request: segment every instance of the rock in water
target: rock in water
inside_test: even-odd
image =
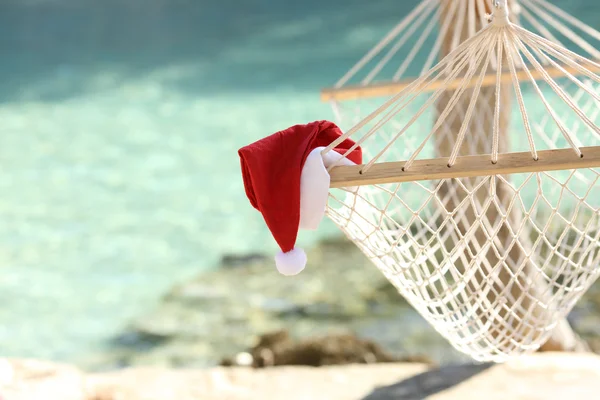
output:
[[[309,265],[303,273],[291,279],[276,273],[272,258],[264,259],[252,255],[247,265],[220,269],[203,273],[191,281],[180,284],[164,296],[158,307],[146,316],[139,319],[114,344],[113,350],[118,361],[113,365],[138,365],[192,367],[216,366],[222,359],[253,347],[258,336],[285,328],[293,338],[338,336],[327,345],[347,343],[338,338],[355,336],[378,343],[399,358],[420,354],[435,354],[436,362],[448,354],[455,354],[454,350],[410,307],[387,280],[366,258],[355,245],[345,239],[333,239],[322,242],[309,251]],[[318,362],[324,362],[323,346],[314,356]],[[304,357],[310,351],[315,352],[314,348],[306,347]],[[356,349],[359,342],[355,340],[352,345]],[[140,343],[131,343],[137,338]]]
[[[300,365],[318,367],[330,365],[359,364],[385,363],[407,361],[415,361],[429,364],[433,362],[424,358],[419,359],[413,358],[409,360],[396,357],[388,353],[373,341],[361,339],[353,335],[330,335],[306,339],[307,340],[294,341],[286,330],[282,330],[260,336],[257,345],[245,352],[238,354],[234,359],[226,358],[220,364],[224,366],[243,365],[250,365],[256,368],[266,367]]]
[[[221,266],[226,268],[239,267],[243,267],[253,263],[260,263],[264,264],[267,260],[266,255],[253,253],[253,254],[240,255],[236,255],[230,254],[223,256],[221,260]]]

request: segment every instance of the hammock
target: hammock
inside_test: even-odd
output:
[[[329,166],[332,188],[326,213],[428,322],[457,349],[479,361],[501,361],[539,348],[598,276],[600,257],[600,129],[597,124],[600,101],[598,51],[573,29],[600,40],[600,34],[544,0],[523,0],[519,2],[472,0],[425,0],[331,89],[323,91],[323,98],[336,106],[346,100],[396,94],[364,116],[356,109],[354,126],[321,152],[324,156],[348,137],[362,147],[366,163],[354,166],[344,164],[344,157]],[[376,76],[406,42],[412,31],[428,38],[438,20],[441,28],[417,80],[401,80],[427,39],[419,39],[390,80],[374,84]],[[398,36],[400,38],[358,85],[344,85]],[[557,30],[581,51],[568,50],[550,31]],[[511,18],[511,11],[516,11],[534,28],[526,29]],[[436,65],[431,65],[439,55],[445,55]]]

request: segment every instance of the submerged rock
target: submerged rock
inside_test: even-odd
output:
[[[262,334],[284,329],[294,338],[329,337],[333,335],[354,335],[377,343],[391,353],[395,360],[421,353],[433,354],[433,359],[456,359],[457,354],[405,301],[388,281],[350,241],[336,238],[322,242],[308,251],[309,266],[299,275],[292,278],[281,276],[274,267],[272,258],[248,257],[248,264],[206,272],[189,281],[175,286],[151,312],[133,322],[119,340],[113,343],[111,350],[122,365],[201,366],[217,365],[225,358],[253,347]],[[135,338],[143,339],[143,344],[130,343]]]
[[[221,260],[221,266],[226,268],[237,267],[242,266],[243,267],[247,266],[252,263],[264,263],[267,261],[267,257],[262,254],[252,253],[254,254],[250,254],[240,255],[232,254],[224,255]]]
[[[378,344],[371,340],[365,340],[349,334],[328,335],[296,341],[292,338],[287,330],[282,330],[259,336],[257,344],[245,352],[240,353],[233,358],[226,358],[221,362],[221,366],[251,366],[256,368],[299,365],[318,367],[329,365],[364,364],[400,362],[420,362],[432,365],[432,361],[424,357],[406,357],[402,358],[394,356],[383,349]]]

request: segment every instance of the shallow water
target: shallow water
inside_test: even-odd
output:
[[[416,2],[347,0],[290,2],[262,0],[244,1],[129,1],[79,2],[68,0],[39,0],[35,1],[3,1],[0,10],[0,193],[0,355],[75,361],[119,331],[130,319],[152,306],[173,283],[214,265],[223,253],[274,251],[275,245],[259,215],[249,205],[243,193],[236,150],[247,143],[295,123],[333,117],[328,106],[318,102],[318,89],[333,83]],[[553,2],[596,27],[600,21],[600,10],[583,12],[596,4],[595,0]],[[332,224],[325,224],[316,236],[302,235],[300,243],[308,244],[335,231]]]

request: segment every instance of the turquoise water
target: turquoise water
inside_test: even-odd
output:
[[[291,124],[333,117],[329,107],[319,102],[318,89],[332,84],[416,2],[347,0],[289,2],[260,0],[246,1],[120,1],[88,2],[65,0],[3,1],[0,11],[0,355],[76,361],[118,332],[131,318],[150,308],[173,283],[216,265],[224,253],[276,250],[260,216],[250,207],[242,190],[237,148]],[[582,12],[596,1],[555,1],[554,3],[597,27],[600,13]],[[302,235],[300,242],[305,245],[336,231],[332,224],[325,224],[316,235]]]

